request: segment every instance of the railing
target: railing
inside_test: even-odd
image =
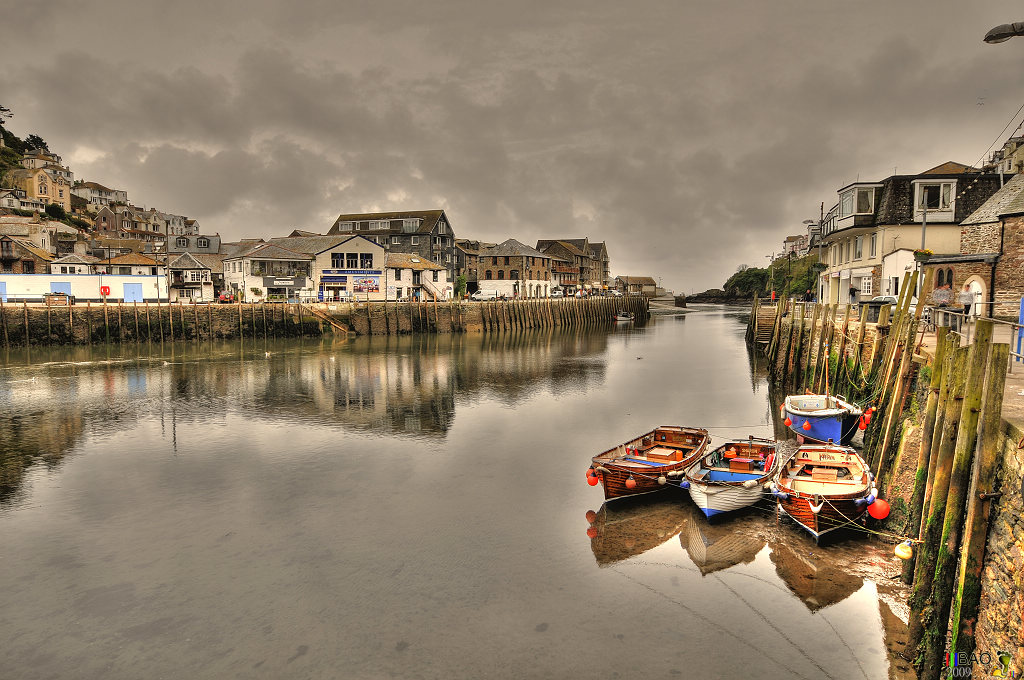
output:
[[[1017,322],[1013,322],[969,313],[965,314],[962,309],[932,307],[932,328],[939,326],[948,326],[950,330],[964,338],[965,344],[969,344],[975,326],[973,322],[979,318],[985,318],[994,323],[997,333],[1001,327],[1008,329],[1010,349],[1010,357],[1008,370],[1011,374],[1015,363],[1024,361],[1024,314],[1024,299],[1021,299],[1021,313]],[[972,310],[976,310],[986,305],[1007,304],[1004,302],[982,302],[972,304]]]
[[[434,283],[429,276],[421,276],[420,281],[421,288],[427,290],[435,300],[443,299],[443,294]]]

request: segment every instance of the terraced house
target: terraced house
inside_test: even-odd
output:
[[[549,297],[552,285],[551,275],[551,256],[519,242],[514,239],[509,239],[493,247],[481,250],[479,256],[479,268],[481,275],[478,283],[481,290],[493,290],[499,295],[510,297],[535,298]]]
[[[859,181],[838,189],[839,201],[828,213],[822,223],[822,258],[826,266],[819,281],[819,300],[830,303],[857,303],[877,295],[897,295],[904,274],[915,267],[914,250],[923,248],[938,253],[955,253],[960,251],[960,223],[1000,188],[999,174],[984,174],[972,167],[951,161],[916,175],[894,175],[879,181]]]
[[[446,269],[450,279],[454,279],[456,266],[455,234],[444,210],[428,210],[349,214],[339,215],[327,235],[360,235],[378,244],[387,252],[416,254],[421,258],[433,261]]]

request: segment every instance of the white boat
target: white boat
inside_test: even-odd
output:
[[[685,472],[684,481],[694,502],[708,518],[723,513],[740,509],[754,504],[763,496],[765,487],[770,481],[775,471],[775,441],[750,437],[745,440],[729,441],[714,450]]]
[[[620,322],[628,321],[632,321],[634,318],[633,314],[630,312],[621,311],[616,313],[613,317],[613,321]]]

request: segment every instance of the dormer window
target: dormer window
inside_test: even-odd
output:
[[[208,248],[209,246],[209,240],[204,238],[201,238],[197,240],[197,247],[202,248]]]
[[[178,247],[187,247],[188,245],[188,239],[183,237],[178,239],[177,238],[176,243]]]
[[[918,200],[917,204],[920,209],[926,208],[929,210],[948,210],[951,206],[953,183],[939,183],[935,184],[918,184]]]
[[[873,214],[874,210],[873,200],[874,198],[874,187],[859,187],[847,190],[840,195],[839,214],[839,218],[847,217],[851,215],[868,215]]]
[[[420,219],[404,219],[402,228],[404,233],[412,233],[418,230],[420,222]]]

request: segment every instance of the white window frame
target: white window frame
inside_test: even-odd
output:
[[[204,238],[199,238],[201,239],[197,239],[197,247],[202,248],[208,248],[209,246],[209,240]]]
[[[863,236],[857,236],[854,240],[854,259],[859,260],[863,259]]]
[[[866,276],[861,278],[861,285],[860,292],[862,296],[869,296],[873,294],[872,276]]]
[[[392,244],[401,244],[401,237],[399,236],[392,236],[391,241]]]
[[[840,195],[839,210],[838,218],[843,218],[853,214],[854,200],[854,191],[851,189],[844,192]]]
[[[853,210],[854,208],[854,214],[873,214],[874,189],[872,188],[861,187],[855,190]],[[863,195],[867,195],[867,206],[866,210],[860,210],[860,200]]]
[[[419,245],[419,236],[415,235],[411,237],[411,245]]]
[[[874,258],[877,253],[877,233],[872,233],[869,243],[869,257]]]

